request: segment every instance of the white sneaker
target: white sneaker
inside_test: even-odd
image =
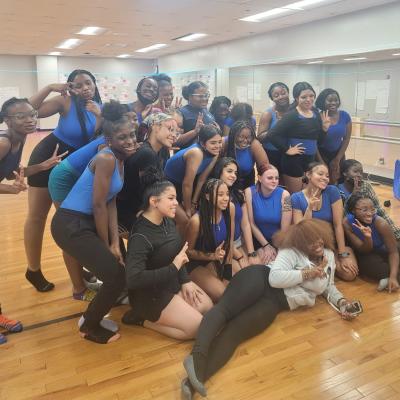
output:
[[[378,291],[382,291],[387,289],[388,287],[389,282],[389,278],[385,278],[380,280],[377,288]]]

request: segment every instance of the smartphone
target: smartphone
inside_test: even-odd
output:
[[[362,313],[363,311],[362,305],[361,305],[360,301],[354,301],[347,305],[346,307],[346,311],[350,313],[352,316],[356,316]]]

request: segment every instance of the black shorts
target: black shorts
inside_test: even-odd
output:
[[[338,153],[338,151],[333,152],[325,150],[326,149],[320,148],[319,147],[319,152],[325,164],[327,164],[329,167],[329,163],[335,158]],[[344,157],[343,158],[344,160]]]
[[[278,170],[279,174],[281,174],[281,167],[282,153],[278,150],[273,150],[265,149],[266,153],[268,157],[269,163],[272,165]]]
[[[286,175],[290,177],[294,177],[298,178],[303,176],[308,167],[309,164],[315,160],[315,155],[302,155],[304,154],[291,156],[283,153],[282,158],[281,170],[282,174]]]
[[[58,154],[68,151],[68,154],[64,158],[78,149],[76,149],[68,145],[59,139],[51,133],[43,139],[37,144],[33,150],[29,159],[28,166],[36,165],[51,158],[53,154],[57,144],[59,145]],[[34,187],[40,187],[47,188],[50,173],[53,168],[40,172],[35,174],[28,177],[28,185]]]

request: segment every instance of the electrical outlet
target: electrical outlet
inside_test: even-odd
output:
[[[381,165],[385,165],[385,161],[384,157],[380,157],[378,160],[378,164]]]

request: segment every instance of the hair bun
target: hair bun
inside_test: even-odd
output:
[[[110,100],[110,102],[104,104],[101,113],[103,118],[110,121],[117,121],[123,117],[123,116],[126,112],[126,105],[122,104],[118,101],[114,100]]]
[[[158,182],[161,182],[165,180],[165,177],[162,171],[161,171],[157,168],[153,166],[146,167],[140,179],[142,186],[145,187],[152,185]]]
[[[189,100],[189,92],[188,88],[189,89],[187,85],[185,86],[183,86],[182,89],[182,95],[185,100]]]

